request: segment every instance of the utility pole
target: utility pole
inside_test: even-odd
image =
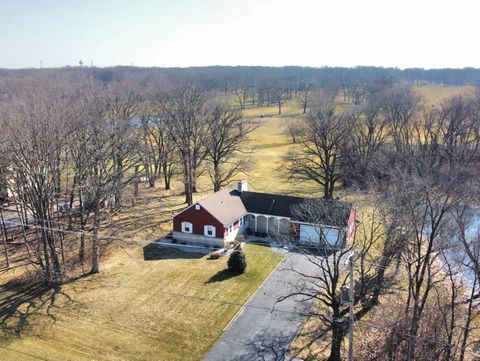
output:
[[[349,351],[348,360],[353,361],[353,333],[354,311],[354,262],[355,264],[354,256],[354,252],[351,253],[348,259],[349,269]]]

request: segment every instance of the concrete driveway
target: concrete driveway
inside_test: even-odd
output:
[[[294,269],[309,275],[318,272],[318,268],[308,261],[304,255],[295,253],[288,253],[285,260],[269,277],[248,302],[244,309],[230,325],[204,359],[204,361],[249,360],[289,360],[285,354],[304,318],[304,314],[308,313],[313,301],[303,302],[296,298],[289,298],[282,302],[275,304],[278,297],[287,295],[294,291],[294,284],[298,285],[304,282],[303,277],[289,269]]]

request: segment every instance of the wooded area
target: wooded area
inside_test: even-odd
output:
[[[248,140],[264,117],[246,116],[245,109],[273,105],[287,120],[284,131],[293,146],[283,156],[283,164],[271,166],[295,184],[312,184],[324,198],[351,198],[360,211],[356,240],[337,253],[330,249],[308,249],[310,259],[320,270],[308,286],[300,285],[296,294],[319,301],[309,318],[316,330],[299,336],[326,349],[328,360],[341,360],[347,328],[348,306],[339,299],[349,275],[343,261],[355,249],[355,318],[362,326],[364,338],[355,359],[472,360],[479,357],[480,247],[479,231],[480,91],[449,98],[429,107],[412,88],[412,83],[438,81],[444,84],[476,84],[477,70],[441,70],[362,68],[256,68],[142,69],[128,68],[0,71],[0,201],[15,211],[17,221],[4,222],[0,206],[4,267],[10,267],[8,244],[13,236],[24,248],[25,259],[35,271],[27,274],[28,281],[63,284],[75,269],[87,265],[86,274],[100,273],[104,247],[101,232],[104,220],[137,202],[140,183],[169,190],[173,181],[182,182],[186,205],[193,204],[199,176],[207,175],[215,192],[241,176],[254,173],[255,165],[248,156],[253,150]],[[320,209],[314,201],[295,210],[314,223],[329,209]],[[301,111],[285,114],[285,102],[296,101]],[[302,354],[305,346],[293,351]]]

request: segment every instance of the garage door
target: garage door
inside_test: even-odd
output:
[[[303,242],[315,243],[319,243],[320,239],[319,234],[319,228],[315,226],[309,225],[300,225],[300,241]]]
[[[321,231],[319,227],[311,225],[300,225],[300,242],[316,243],[320,243],[320,235],[319,237]],[[338,230],[329,228],[323,228],[324,237],[325,241],[331,245],[335,245],[339,242],[338,237]]]

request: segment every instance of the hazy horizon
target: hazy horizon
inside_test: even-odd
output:
[[[454,8],[449,1],[430,1],[416,2],[412,0],[397,3],[375,0],[360,2],[351,0],[335,3],[307,0],[289,1],[285,0],[241,1],[206,0],[199,3],[192,0],[170,1],[138,0],[71,1],[45,0],[36,2],[5,0],[0,5],[0,68],[14,69],[23,68],[54,68],[79,65],[80,59],[85,66],[109,67],[116,66],[165,67],[240,66],[263,66],[344,67],[367,66],[426,69],[480,67],[480,52],[477,47],[476,24],[477,4],[468,0],[456,1]]]
[[[471,69],[480,70],[480,67],[464,66],[466,67],[444,67],[430,68],[418,66],[406,67],[397,67],[369,65],[341,66],[330,65],[318,66],[286,65],[277,66],[267,65],[220,65],[216,64],[196,66],[195,65],[189,66],[161,66],[155,65],[149,66],[129,65],[131,64],[121,65],[122,64],[101,66],[86,64],[85,63],[81,66],[78,64],[66,65],[54,67],[50,67],[43,65],[41,69],[48,70],[53,70],[73,68],[89,68],[106,69],[120,67],[126,67],[148,69],[150,68],[155,69],[188,69],[203,68],[226,67],[224,68],[233,67],[231,68],[240,67],[263,68],[279,68],[277,69],[294,67],[303,68],[319,69],[326,68],[341,68],[352,69],[365,67],[366,68],[373,67],[371,68],[396,69],[403,70],[412,69],[435,70],[441,70],[450,69],[454,70]],[[0,67],[1,70],[21,70],[40,69],[39,65],[30,67],[24,67],[14,68]]]

